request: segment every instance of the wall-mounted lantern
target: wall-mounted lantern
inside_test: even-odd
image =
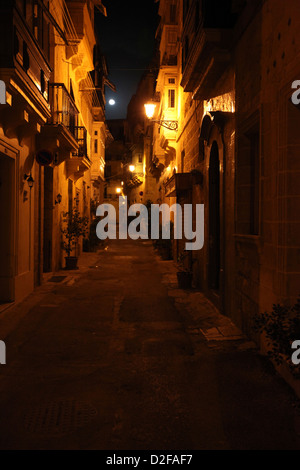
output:
[[[152,119],[154,115],[156,107],[156,104],[154,103],[149,102],[144,105],[145,109],[146,115],[148,118],[148,119]]]
[[[58,204],[60,204],[62,200],[62,195],[59,193],[56,197],[55,201],[55,205]]]
[[[162,126],[170,130],[178,131],[178,121],[170,120],[157,120],[153,119],[153,117],[155,113],[156,106],[155,102],[149,102],[145,104],[144,103],[145,111],[146,115],[151,122],[156,123],[160,126]]]
[[[34,182],[34,179],[32,177],[31,172],[29,175],[25,174],[24,175],[24,181],[28,180],[27,181],[28,185],[30,189],[31,190],[33,186]]]

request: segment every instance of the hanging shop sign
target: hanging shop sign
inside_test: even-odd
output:
[[[37,153],[36,158],[36,160],[38,164],[42,166],[46,166],[50,165],[53,161],[53,155],[50,151],[46,150],[41,150]]]

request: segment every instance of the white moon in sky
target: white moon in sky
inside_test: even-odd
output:
[[[109,103],[111,106],[115,105],[115,103],[116,103],[114,99],[111,99],[110,98]]]

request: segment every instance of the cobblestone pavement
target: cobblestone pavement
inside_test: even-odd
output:
[[[162,261],[155,252],[150,242],[114,241],[100,252],[83,254],[79,271],[62,271],[48,277],[48,281],[21,303],[0,313],[0,339],[5,340],[7,349],[7,365],[0,365],[0,395],[1,449],[92,449],[118,450],[269,449],[300,449],[297,402],[293,392],[274,372],[268,361],[260,355],[253,344],[199,292],[177,289],[176,270],[173,261]]]

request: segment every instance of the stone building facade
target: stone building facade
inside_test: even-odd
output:
[[[156,181],[152,174],[147,169],[151,167],[152,161],[152,147],[153,129],[148,124],[145,114],[144,105],[148,100],[152,98],[154,92],[157,74],[153,62],[153,70],[146,71],[141,78],[136,93],[132,98],[128,106],[127,113],[127,118],[125,124],[125,140],[129,153],[127,164],[124,170],[124,193],[128,198],[128,204],[141,203],[146,205],[154,202],[157,198],[157,192]],[[129,171],[130,166],[133,171]]]
[[[156,176],[157,202],[180,203],[205,204],[205,242],[202,250],[189,253],[186,262],[193,273],[193,285],[203,291],[221,311],[232,318],[245,332],[252,334],[252,318],[255,313],[271,309],[273,303],[294,303],[299,293],[300,278],[299,247],[300,230],[299,211],[299,132],[300,116],[299,107],[291,102],[292,83],[300,78],[299,1],[283,2],[279,0],[224,1],[202,0],[161,0],[159,8],[160,22],[157,34],[159,40],[160,64],[153,101],[156,105],[155,121],[175,120],[178,124],[178,130],[170,130],[158,123],[152,123],[153,137],[152,164],[146,169]],[[174,248],[174,257],[178,256],[184,247],[179,241]]]
[[[19,301],[43,281],[47,274],[55,271],[64,265],[60,226],[67,212],[76,206],[81,214],[90,218],[91,201],[99,202],[103,199],[104,183],[105,148],[108,132],[104,115],[104,88],[107,72],[104,59],[99,52],[94,31],[94,13],[97,6],[105,13],[99,0],[61,0],[54,2],[42,0],[10,0],[1,3],[0,12],[1,33],[0,56],[0,78],[6,85],[7,104],[0,105],[0,175],[2,184],[0,190],[0,211],[3,224],[0,243],[1,273],[0,303]]]
[[[105,180],[104,203],[113,205],[118,215],[119,208],[119,197],[123,195],[124,181],[124,164],[126,160],[128,151],[125,142],[124,127],[126,122],[122,119],[115,119],[107,121],[111,136],[111,138],[107,147],[105,155]]]

